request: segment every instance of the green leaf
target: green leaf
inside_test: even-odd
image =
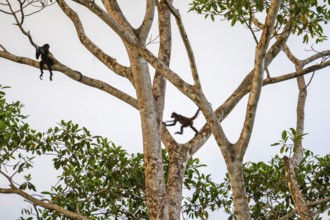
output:
[[[286,140],[287,138],[287,132],[285,129],[282,133],[281,138],[282,136],[282,140]]]
[[[6,125],[4,121],[2,120],[0,120],[0,132],[4,132],[6,128]]]

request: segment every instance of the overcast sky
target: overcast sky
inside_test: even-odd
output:
[[[7,98],[12,101],[19,100],[25,105],[23,113],[29,116],[28,121],[33,128],[42,131],[55,126],[61,120],[71,120],[91,130],[93,134],[103,135],[130,152],[142,152],[141,128],[138,111],[119,100],[103,92],[76,82],[58,72],[54,72],[53,81],[49,82],[49,72],[45,71],[43,80],[39,79],[39,69],[11,62],[0,58],[0,83],[13,87],[7,91]],[[175,6],[179,8],[194,51],[204,91],[214,109],[225,101],[253,66],[255,44],[249,30],[242,27],[232,27],[224,21],[213,22],[193,13],[188,13],[188,1],[176,1]],[[41,45],[49,42],[51,52],[61,62],[91,77],[102,80],[134,96],[134,90],[128,81],[115,75],[91,55],[80,43],[71,22],[58,7],[55,5],[26,19],[24,27],[31,32],[34,41]],[[244,161],[269,161],[280,149],[269,146],[279,140],[282,130],[294,127],[296,122],[295,113],[298,92],[295,80],[264,87],[260,101],[253,135]],[[323,70],[316,73],[309,88],[306,109],[305,132],[310,134],[304,137],[304,146],[317,154],[324,155],[330,153],[329,142],[330,103],[328,96],[330,92],[329,82],[330,78],[329,70]],[[123,64],[128,64],[127,56],[119,39],[110,29],[82,7],[72,4],[79,11],[87,34],[100,47]],[[0,43],[12,53],[34,59],[35,51],[28,41],[19,31],[12,18],[0,13]],[[204,172],[211,173],[215,182],[221,182],[226,170],[220,151],[214,140],[211,138],[195,156],[201,158],[202,163],[209,165]],[[172,111],[191,117],[198,108],[189,100],[168,83],[164,120],[169,120]],[[192,83],[188,59],[181,40],[178,36],[175,22],[173,22],[173,48],[171,68],[187,81]],[[245,113],[246,97],[222,124],[226,133],[231,141],[235,141],[241,129]],[[16,203],[22,200],[16,196],[0,195],[0,207],[1,219],[17,219],[20,215],[21,206]],[[120,0],[123,10],[134,26],[138,25],[143,17],[144,9],[144,1]],[[40,190],[48,190],[56,174],[49,176],[50,171],[39,165],[34,178]],[[293,66],[288,62],[282,53],[273,63],[269,69],[272,76],[295,71]],[[292,51],[301,59],[311,55],[310,45],[303,45],[298,37],[289,41],[289,46],[293,47]],[[186,128],[184,135],[174,137],[181,142],[187,142],[195,133]],[[194,123],[199,130],[205,122],[202,113]],[[318,50],[329,49],[329,42],[313,46]],[[154,25],[151,38],[157,37],[157,29]],[[178,130],[179,126],[169,128],[172,134]],[[157,45],[148,45],[151,50],[156,51]],[[5,180],[0,178],[0,186],[6,186]],[[330,36],[330,27],[324,30],[326,35]],[[39,161],[44,164],[50,161]],[[309,80],[310,74],[305,79]]]

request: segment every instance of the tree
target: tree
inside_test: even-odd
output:
[[[214,19],[218,15],[223,16],[233,24],[242,23],[248,27],[256,42],[253,68],[223,104],[211,107],[210,103],[204,93],[192,48],[180,15],[170,0],[159,1],[147,0],[144,19],[137,28],[133,28],[115,0],[92,1],[86,0],[74,0],[72,5],[63,0],[57,0],[56,3],[72,22],[83,46],[110,70],[114,73],[127,79],[135,89],[136,98],[104,81],[94,79],[76,71],[61,63],[56,57],[52,57],[54,61],[54,70],[61,72],[74,80],[104,91],[139,110],[142,129],[146,194],[146,205],[150,219],[179,219],[182,195],[182,185],[185,165],[189,158],[201,148],[211,135],[215,138],[226,164],[233,194],[234,212],[237,219],[251,219],[248,200],[244,184],[242,163],[249,143],[263,86],[282,82],[297,78],[299,90],[296,130],[298,134],[304,134],[304,107],[307,91],[303,76],[329,66],[330,62],[325,59],[330,55],[330,51],[317,52],[312,56],[303,60],[296,58],[286,43],[290,37],[307,33],[304,37],[305,42],[312,37],[317,37],[317,42],[325,39],[321,25],[329,20],[328,3],[321,4],[317,1],[284,1],[279,0],[265,1],[193,1],[192,10],[209,15]],[[196,104],[203,114],[206,123],[196,137],[183,144],[178,143],[162,125],[165,95],[167,82],[171,83],[179,91]],[[81,5],[97,16],[105,24],[121,39],[129,58],[129,65],[125,66],[96,45],[85,32],[76,5]],[[176,72],[169,68],[171,59],[171,17],[175,18],[190,63],[192,84],[188,83]],[[294,155],[286,160],[287,177],[291,187],[289,189],[298,212],[302,219],[309,219],[309,211],[296,183],[293,170],[302,160],[302,144],[299,140],[295,145]],[[244,122],[239,138],[233,142],[229,141],[221,124],[243,98],[249,93]],[[44,9],[44,2],[36,1],[28,2],[20,1],[17,9],[7,0],[2,6],[1,11],[15,17],[16,24],[29,40],[31,45],[37,49],[33,34],[25,29],[24,22],[30,12],[27,8],[40,2]],[[289,60],[296,67],[296,71],[275,76],[271,75],[269,70],[273,61],[281,51],[285,52]],[[159,45],[157,57],[147,46],[149,33],[154,17],[157,11],[159,35]],[[38,67],[37,61],[11,53],[1,44],[0,57],[16,62]],[[164,170],[162,162],[161,141],[169,152],[168,180],[166,185],[163,174]],[[154,75],[150,74],[152,70],[156,71]],[[265,18],[263,23],[261,18]]]
[[[0,117],[0,146],[1,165],[0,174],[5,177],[10,189],[0,188],[0,193],[16,193],[32,203],[31,207],[25,208],[21,211],[31,219],[34,215],[38,219],[67,219],[71,218],[92,219],[107,219],[111,218],[136,219],[148,219],[144,198],[145,194],[143,154],[129,154],[123,149],[117,146],[106,138],[92,135],[90,131],[70,121],[66,122],[62,120],[57,127],[49,128],[45,134],[32,129],[25,121],[26,117],[21,112],[23,105],[19,102],[9,103],[5,98],[5,93],[0,85],[0,109],[2,113]],[[210,205],[215,209],[221,208],[224,201],[217,196],[209,197],[210,193],[217,193],[217,184],[211,181],[210,175],[206,175],[199,171],[205,164],[200,164],[199,159],[195,158],[188,161],[185,172],[184,185],[194,194],[193,198],[185,197],[183,212],[190,216],[203,217],[207,216],[207,209]],[[43,157],[51,159],[53,168],[59,171],[56,182],[48,191],[39,192],[31,173],[36,164],[36,160]],[[169,162],[167,153],[164,148],[162,152],[163,165],[168,168]],[[26,190],[34,193],[34,197],[39,196],[40,200],[35,199],[26,193]],[[25,176],[23,180],[19,182],[15,180],[17,175]],[[193,200],[200,200],[200,206],[196,206]],[[205,190],[207,185],[213,186],[212,190]],[[167,169],[164,175],[168,179]]]

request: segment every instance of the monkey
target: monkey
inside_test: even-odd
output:
[[[183,128],[186,127],[190,126],[190,127],[194,132],[195,130],[195,137],[198,133],[197,129],[193,126],[193,122],[195,118],[196,119],[199,113],[200,109],[198,109],[194,116],[190,118],[183,116],[174,112],[172,113],[171,118],[175,118],[174,119],[173,121],[166,121],[171,123],[172,124],[167,124],[164,122],[162,123],[166,126],[174,126],[178,121],[181,125],[180,131],[174,133],[182,135],[183,133]]]
[[[49,44],[45,44],[41,47],[38,47],[37,51],[36,49],[36,59],[39,59],[40,55],[41,57],[41,61],[39,62],[40,64],[40,69],[41,73],[39,78],[42,80],[43,72],[43,65],[46,64],[49,70],[50,74],[50,81],[52,81],[52,77],[53,75],[51,66],[55,63],[49,57],[49,55],[52,55],[50,51],[49,50],[50,47]]]

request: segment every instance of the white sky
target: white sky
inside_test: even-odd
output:
[[[103,92],[76,82],[58,72],[54,72],[53,81],[49,82],[49,72],[45,71],[43,80],[39,79],[39,69],[11,62],[0,58],[0,83],[13,87],[6,91],[8,100],[20,100],[25,106],[22,113],[31,116],[27,119],[32,128],[42,131],[54,126],[61,120],[70,120],[88,128],[95,134],[106,136],[117,145],[121,145],[130,152],[142,152],[142,138],[138,111],[124,103]],[[193,48],[204,91],[214,109],[224,102],[251,69],[253,65],[255,43],[249,31],[241,27],[231,27],[228,23],[219,21],[213,22],[193,13],[188,13],[188,1],[176,1],[175,6],[179,8],[190,40]],[[35,42],[41,45],[49,42],[51,52],[61,62],[91,77],[100,79],[134,96],[134,90],[126,80],[115,75],[93,57],[80,43],[71,22],[58,7],[55,5],[27,19],[24,27],[31,32]],[[244,161],[266,161],[279,152],[279,148],[273,148],[269,145],[279,140],[282,130],[296,126],[295,112],[297,97],[296,80],[264,87],[259,106],[253,135]],[[324,155],[329,153],[329,136],[330,108],[327,96],[330,92],[328,69],[316,73],[308,91],[306,110],[305,132],[310,134],[304,138],[304,146],[317,154]],[[123,46],[116,35],[96,18],[83,8],[72,3],[78,9],[86,31],[90,38],[104,50],[124,64],[129,63]],[[13,24],[14,18],[0,14],[0,42],[9,52],[34,59],[35,50]],[[200,158],[203,163],[207,164],[206,173],[212,173],[214,182],[221,182],[226,171],[222,156],[214,140],[211,138],[195,156]],[[168,83],[164,120],[169,120],[172,111],[189,116],[194,114],[197,108],[189,99],[183,96],[172,86]],[[183,78],[191,82],[191,78],[187,56],[177,32],[175,21],[173,21],[173,47],[171,67]],[[245,98],[222,124],[231,141],[235,141],[240,131],[245,113]],[[20,216],[21,204],[21,199],[16,196],[0,195],[0,207],[1,219],[16,219]],[[144,1],[119,0],[124,12],[135,27],[141,21],[144,11]],[[294,71],[294,67],[287,61],[282,53],[273,63],[269,69],[272,76]],[[34,179],[41,182],[38,189],[47,190],[54,180],[46,166],[38,166]],[[307,51],[311,45],[303,45],[297,38],[289,41],[289,45],[293,47],[293,52],[302,59],[313,54]],[[181,142],[185,142],[193,136],[193,131],[186,129],[183,136],[174,136]],[[201,114],[194,123],[199,130],[205,121]],[[329,42],[313,46],[318,50],[329,49]],[[157,36],[157,28],[153,26],[152,37]],[[170,128],[171,134],[178,130],[179,126]],[[5,180],[0,178],[0,186],[6,186]],[[150,45],[149,48],[156,52],[157,45]],[[326,35],[330,36],[330,27],[324,30]],[[212,216],[219,217],[222,213],[217,213]],[[310,78],[308,74],[306,81]]]

